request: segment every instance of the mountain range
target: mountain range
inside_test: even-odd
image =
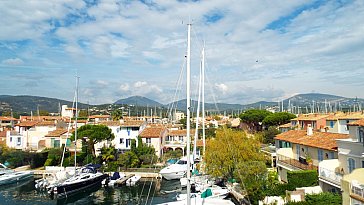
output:
[[[30,111],[36,112],[38,110],[45,110],[49,112],[59,112],[59,105],[65,105],[72,106],[72,102],[53,98],[34,96],[28,96],[24,95],[22,96],[0,95],[0,112],[9,111],[11,110],[20,113],[30,113]],[[314,103],[317,107],[324,106],[325,101],[332,106],[341,106],[341,108],[349,108],[354,106],[352,105],[358,105],[359,108],[364,103],[364,99],[350,98],[326,94],[314,93],[309,93],[307,94],[299,94],[284,100],[283,103],[284,109],[288,109],[288,103],[292,106],[309,107]],[[121,105],[128,105],[144,107],[151,107],[168,108],[172,106],[178,110],[186,110],[186,100],[181,100],[164,105],[158,102],[142,96],[133,96],[127,98],[118,100],[112,104]],[[269,108],[278,108],[278,102],[273,102],[262,101],[243,105],[242,104],[214,103],[205,103],[205,110],[212,111],[221,111],[242,110],[254,108],[260,108],[264,109]],[[191,103],[192,111],[197,107],[197,102],[192,99]],[[79,103],[79,108],[83,109],[87,108],[88,104]],[[91,105],[95,107],[101,106],[105,107],[105,105]]]

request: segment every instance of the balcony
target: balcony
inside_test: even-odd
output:
[[[294,159],[281,155],[278,154],[277,157],[278,160],[277,161],[278,164],[287,165],[291,167],[293,168],[291,169],[309,170],[318,170],[318,167],[309,163],[302,159],[298,160]]]
[[[354,184],[356,185],[352,184],[351,185],[351,190],[350,197],[362,202],[364,202],[364,185]]]
[[[327,169],[320,166],[319,171],[319,179],[322,181],[326,181],[335,185],[339,188],[341,187],[341,180],[343,176],[342,174],[338,173],[333,170]]]

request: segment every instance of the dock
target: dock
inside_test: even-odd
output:
[[[126,181],[133,177],[134,176],[136,176],[134,174],[130,174],[125,177],[119,179],[115,181],[115,183],[117,186],[121,186],[126,184]]]

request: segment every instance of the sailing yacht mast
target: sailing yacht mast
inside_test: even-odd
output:
[[[190,168],[191,164],[190,159],[190,63],[191,65],[190,58],[190,42],[191,25],[189,22],[188,27],[187,47],[187,64],[186,75],[187,73],[186,80],[187,80],[186,85],[186,100],[187,108],[186,106],[187,117],[186,121],[187,131],[186,135],[187,139],[187,174],[187,205],[191,205],[191,198],[190,194],[191,190],[190,181],[191,177]]]
[[[203,155],[205,155],[205,103],[204,95],[205,85],[204,79],[205,73],[205,47],[203,47],[202,52],[202,63],[201,67],[202,73],[202,94],[201,92],[202,96],[202,126],[203,144]]]
[[[75,144],[74,156],[75,154],[74,159],[75,166],[74,164],[75,171],[74,169],[74,175],[76,175],[76,168],[77,164],[76,153],[77,155],[76,151],[77,145],[76,147],[77,143],[77,128],[78,112],[78,88],[79,80],[79,76],[76,76],[76,84],[75,105],[76,112],[75,115],[75,139],[74,146]]]

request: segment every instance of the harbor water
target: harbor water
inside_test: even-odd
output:
[[[141,180],[136,186],[130,187],[126,186],[118,187],[95,187],[85,192],[82,192],[62,200],[53,200],[48,197],[46,193],[38,192],[34,187],[34,180],[30,180],[16,184],[3,186],[0,187],[0,205],[35,205],[68,204],[82,205],[83,204],[98,204],[111,205],[115,204],[120,205],[134,205],[139,204],[148,205],[174,201],[176,194],[181,192],[180,184],[179,180],[174,180],[170,181],[164,180],[160,181],[148,179],[150,180]]]

